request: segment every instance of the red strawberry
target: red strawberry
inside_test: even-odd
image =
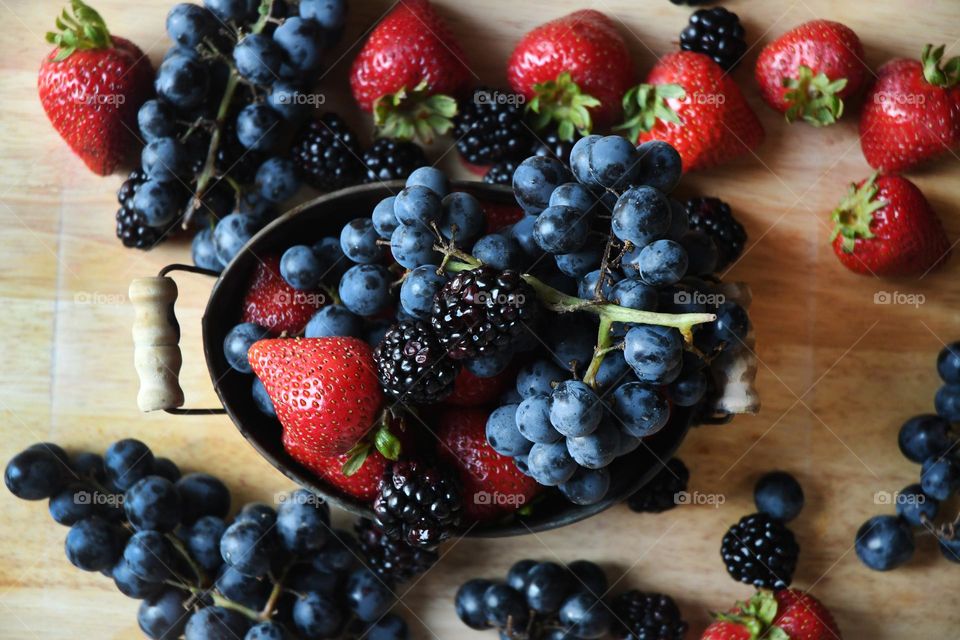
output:
[[[730,75],[708,56],[696,52],[681,51],[664,56],[652,69],[645,84],[630,89],[623,98],[628,120],[618,128],[628,130],[628,137],[643,142],[655,139],[667,141],[681,154],[684,172],[722,164],[747,153],[761,144],[765,135],[761,124]]]
[[[842,263],[850,270],[864,275],[891,276],[922,275],[943,262],[949,256],[950,244],[940,220],[918,187],[901,175],[875,175],[868,179],[851,185],[849,192],[832,215],[835,227],[832,239],[834,251]]]
[[[895,59],[885,64],[878,70],[877,80],[867,94],[860,119],[860,136],[862,149],[867,162],[876,169],[888,172],[906,171],[925,161],[941,156],[960,146],[960,57],[952,58],[941,67],[944,46],[933,49],[932,45],[926,45],[920,60]]]
[[[541,120],[537,125],[542,128],[551,120],[558,122],[560,137],[571,140],[575,128],[586,134],[595,123],[599,128],[615,122],[621,114],[621,98],[634,80],[634,66],[624,41],[612,20],[601,12],[591,9],[578,11],[546,23],[527,33],[512,52],[507,68],[508,80],[513,89],[530,100],[530,108],[540,114]]]
[[[256,342],[249,350],[249,360],[254,372],[263,383],[275,407],[278,419],[283,427],[285,444],[293,445],[301,455],[300,462],[306,464],[302,456],[328,456],[346,453],[376,424],[382,400],[382,394],[376,372],[372,349],[363,341],[353,338],[336,337],[307,339],[269,339]]]
[[[522,209],[517,205],[513,203],[496,203],[488,201],[483,201],[482,204],[486,219],[486,233],[491,234],[513,224],[522,218],[524,214]]]
[[[535,481],[518,470],[512,458],[499,454],[490,447],[486,439],[486,422],[490,411],[479,409],[457,408],[442,411],[437,418],[438,454],[440,458],[456,469],[464,489],[463,499],[466,519],[470,521],[490,521],[506,515],[527,504],[540,492],[541,488]]]
[[[344,466],[350,461],[352,454],[346,453],[334,456],[320,456],[303,447],[303,443],[288,438],[285,431],[283,441],[284,447],[295,460],[343,493],[366,502],[372,502],[378,495],[380,482],[390,463],[379,451],[372,450],[358,469],[350,475],[346,475],[343,471]]]
[[[455,380],[453,393],[445,399],[444,403],[452,406],[469,407],[483,406],[493,403],[516,379],[516,369],[510,366],[507,370],[491,378],[479,378],[465,369],[461,369]]]
[[[325,296],[320,291],[300,291],[292,287],[280,276],[280,255],[266,255],[258,264],[251,278],[243,304],[242,321],[256,323],[269,329],[275,334],[285,333],[292,335],[300,334],[311,317],[325,302]]]
[[[716,615],[717,620],[704,631],[701,640],[806,640],[842,640],[842,635],[830,611],[819,601],[808,593],[793,589],[787,589],[776,592],[759,591],[746,602],[737,604],[729,613]]]
[[[436,12],[428,0],[400,0],[394,8],[373,30],[352,66],[350,80],[353,96],[363,110],[374,113],[376,123],[384,136],[408,139],[418,136],[429,142],[433,133],[443,134],[452,127],[451,119],[456,113],[456,101],[451,97],[462,93],[470,80],[464,54],[444,21]]]
[[[815,126],[832,125],[843,113],[845,99],[858,93],[866,83],[868,70],[862,61],[864,57],[863,47],[855,32],[841,23],[825,20],[813,20],[790,30],[766,46],[761,52],[756,63],[755,74],[763,98],[771,107],[785,114],[789,123],[801,118]]]
[[[44,60],[40,69],[38,83],[39,96],[44,110],[57,132],[92,171],[100,175],[108,175],[124,163],[137,148],[137,113],[143,103],[152,96],[154,72],[149,60],[141,50],[130,41],[110,34],[101,16],[80,0],[72,0],[73,17],[65,11],[58,21],[59,33],[47,33],[47,41],[58,45]]]

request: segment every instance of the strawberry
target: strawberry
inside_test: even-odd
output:
[[[473,407],[491,404],[516,380],[516,368],[510,367],[494,377],[486,378],[480,378],[472,374],[466,369],[461,369],[454,382],[454,388],[452,394],[445,399],[444,403],[448,405],[466,407]]]
[[[486,233],[491,234],[515,223],[523,217],[523,210],[517,205],[513,203],[496,203],[488,201],[483,201],[482,204],[486,220]]]
[[[466,519],[470,521],[490,521],[506,515],[527,504],[540,492],[541,488],[535,481],[518,470],[512,458],[499,454],[491,448],[486,439],[486,423],[490,411],[474,408],[450,408],[440,412],[437,418],[438,456],[457,471],[464,490],[463,499]]]
[[[873,168],[887,172],[899,172],[911,169],[923,162],[946,154],[960,145],[960,57],[954,57],[941,66],[944,46],[933,49],[932,45],[926,45],[919,60],[897,59],[886,63],[878,70],[877,79],[867,94],[861,115],[859,131],[862,150],[867,161]]]
[[[289,454],[302,465],[322,479],[343,493],[365,502],[372,502],[378,495],[380,482],[390,463],[379,451],[372,451],[355,471],[348,476],[342,469],[351,461],[352,454],[348,453],[332,456],[324,456],[313,453],[303,446],[303,443],[288,438],[285,431],[283,441],[284,447]]]
[[[740,602],[728,613],[715,615],[716,620],[702,633],[701,640],[814,640],[842,640],[842,635],[830,611],[819,601],[809,594],[795,589],[785,589],[775,593],[770,591],[759,591],[746,602]]]
[[[452,119],[456,112],[455,97],[466,89],[470,79],[463,52],[444,21],[436,12],[428,0],[400,0],[374,29],[351,66],[350,81],[352,93],[360,108],[373,114],[381,136],[408,140],[416,136],[429,143],[434,134],[442,135],[452,127]]]
[[[849,192],[832,215],[835,226],[832,238],[834,251],[842,263],[850,270],[864,275],[887,276],[922,275],[943,262],[949,256],[950,244],[940,220],[920,190],[903,176],[874,174],[871,178],[851,185]]]
[[[275,334],[287,333],[292,336],[301,333],[313,314],[324,304],[325,298],[321,291],[300,291],[290,286],[280,275],[280,256],[275,254],[265,256],[256,267],[251,279],[243,304],[242,321],[256,323],[269,329]]]
[[[48,32],[46,39],[57,46],[42,61],[38,82],[40,101],[51,123],[70,148],[81,158],[90,170],[99,175],[108,175],[122,165],[138,147],[137,130],[137,111],[152,94],[154,72],[149,60],[134,43],[110,34],[101,16],[80,0],[71,0],[72,16],[65,10],[57,20],[58,33]]]
[[[263,383],[275,407],[278,419],[284,430],[283,439],[285,444],[294,447],[301,457],[313,455],[329,456],[347,453],[377,422],[382,396],[371,349],[365,342],[354,338],[337,337],[305,339],[270,339],[257,341],[249,350],[249,360],[254,372]]]
[[[627,130],[628,137],[643,142],[655,139],[667,141],[680,153],[684,172],[722,164],[751,151],[761,144],[765,135],[761,124],[730,75],[726,74],[720,66],[705,54],[681,51],[664,56],[652,69],[645,83],[631,89],[624,95],[624,106],[628,120],[616,128]]]
[[[634,80],[634,66],[624,41],[612,20],[601,12],[591,9],[577,11],[534,28],[523,37],[512,52],[507,67],[508,80],[513,90],[529,99],[529,108],[540,115],[535,127],[544,128],[551,121],[556,122],[561,139],[572,140],[575,129],[586,135],[594,124],[599,127],[611,124],[620,117],[622,96]]]
[[[788,123],[801,118],[816,127],[835,123],[843,113],[845,99],[857,94],[864,86],[868,77],[868,70],[862,61],[864,57],[863,47],[855,32],[841,23],[825,20],[813,20],[790,30],[766,46],[760,53],[755,68],[755,77],[765,101],[776,110],[785,113]]]

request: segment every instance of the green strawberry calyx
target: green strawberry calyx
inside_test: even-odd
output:
[[[379,426],[366,437],[355,444],[347,453],[348,458],[340,470],[344,476],[349,477],[355,474],[362,466],[370,454],[375,449],[381,453],[385,458],[391,461],[397,461],[402,453],[400,440],[389,429],[390,415],[389,410],[384,410],[378,421]]]
[[[761,589],[746,602],[737,602],[734,613],[714,613],[713,617],[717,620],[739,625],[750,633],[749,640],[790,640],[789,635],[782,629],[773,624],[777,616],[778,604],[773,592]]]
[[[933,44],[926,44],[922,52],[921,57],[924,78],[931,85],[944,88],[951,88],[960,84],[960,55],[943,62],[943,57],[945,50],[944,44],[934,48]]]
[[[456,100],[449,96],[431,93],[425,80],[411,90],[403,87],[395,93],[382,96],[375,101],[373,108],[374,120],[378,137],[393,138],[408,141],[416,138],[426,144],[430,144],[436,136],[446,134],[453,126],[453,119],[458,110]]]
[[[859,186],[855,183],[850,185],[848,192],[838,206],[832,213],[832,220],[835,225],[830,241],[836,240],[837,236],[842,236],[842,250],[846,253],[853,253],[856,239],[870,239],[874,237],[871,227],[874,217],[874,213],[889,203],[877,197],[879,189],[876,184],[877,172]]]
[[[48,42],[57,46],[59,50],[53,61],[62,61],[78,50],[92,50],[112,47],[113,43],[105,22],[98,12],[80,0],[71,0],[72,16],[66,8],[55,20],[57,32],[48,32],[45,37]]]
[[[613,129],[627,131],[627,138],[635,142],[641,133],[649,132],[660,121],[666,123],[681,124],[680,118],[676,111],[668,105],[668,100],[683,100],[686,96],[686,92],[682,86],[675,84],[641,84],[629,89],[624,95],[622,102],[625,115],[625,121]]]
[[[527,111],[534,114],[532,122],[534,129],[540,131],[545,129],[552,123],[556,125],[558,137],[562,140],[573,141],[576,133],[585,136],[591,132],[593,124],[589,109],[602,105],[600,100],[582,91],[569,72],[563,72],[556,79],[534,85],[534,95],[527,105]]]
[[[783,77],[783,85],[787,90],[784,97],[790,104],[785,114],[788,123],[792,123],[800,118],[816,127],[832,125],[843,115],[844,104],[839,95],[847,85],[847,78],[832,80],[822,71],[816,74],[807,65],[800,65],[796,78]]]

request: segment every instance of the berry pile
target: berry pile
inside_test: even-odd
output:
[[[568,157],[573,173],[549,153],[521,161],[511,181],[520,210],[507,214],[468,193],[453,191],[446,175],[432,167],[413,170],[401,190],[377,203],[369,214],[349,221],[336,236],[293,246],[258,266],[245,300],[243,317],[224,342],[225,359],[236,372],[257,375],[252,387],[256,403],[281,421],[285,448],[300,463],[352,497],[375,504],[380,525],[390,540],[430,548],[457,530],[461,506],[466,520],[505,515],[534,494],[524,484],[555,488],[575,506],[603,501],[611,484],[610,465],[666,426],[674,409],[698,406],[708,393],[711,361],[747,338],[749,319],[744,308],[723,298],[715,274],[721,253],[714,238],[729,243],[724,220],[707,232],[689,228],[686,206],[667,195],[680,179],[680,157],[667,143],[649,142],[638,147],[617,136],[588,136],[575,143]],[[395,429],[415,434],[423,407],[465,404],[466,386],[478,393],[468,406],[483,407],[482,465],[499,468],[504,460],[513,468],[501,477],[515,490],[502,498],[490,489],[496,477],[489,473],[479,485],[461,455],[444,463],[458,471],[460,487],[449,482],[434,458],[446,456],[441,448],[409,453]],[[510,502],[511,509],[477,509],[472,499],[484,492]],[[389,464],[402,458],[422,473]],[[724,246],[726,260],[743,246]]]
[[[137,615],[140,628],[148,638],[198,640],[220,638],[285,640],[320,638],[406,640],[408,633],[405,621],[389,611],[395,602],[390,576],[356,564],[363,547],[347,532],[331,528],[327,504],[303,488],[285,496],[276,509],[260,502],[244,505],[230,523],[231,491],[218,479],[202,472],[183,475],[170,459],[157,458],[143,442],[127,439],[112,443],[103,456],[87,452],[70,456],[55,443],[37,443],[14,457],[5,468],[5,485],[17,497],[27,500],[49,500],[49,512],[56,522],[69,527],[65,544],[67,559],[79,569],[108,575],[123,594],[142,601]]]
[[[793,476],[780,470],[765,474],[755,485],[754,497],[758,512],[743,517],[739,522],[728,529],[722,540],[721,555],[728,572],[734,579],[761,589],[783,590],[790,586],[797,563],[799,548],[793,533],[785,524],[798,515],[803,506],[804,498],[802,488]]]
[[[702,53],[709,56],[726,71],[733,70],[747,51],[747,45],[744,39],[745,33],[737,14],[722,7],[715,7],[710,9],[699,9],[692,14],[687,25],[680,34],[680,46],[682,50]]]
[[[682,640],[688,626],[682,619],[678,607],[670,596],[629,590],[608,600],[608,581],[602,568],[589,560],[578,560],[567,565],[523,559],[509,569],[505,582],[473,579],[461,585],[454,598],[457,616],[470,628],[480,630],[495,628],[503,639],[531,640],[592,639],[611,636],[628,640]]]
[[[882,571],[893,569],[909,562],[915,550],[914,529],[926,529],[938,540],[942,555],[950,561],[960,563],[960,515],[952,519],[940,518],[942,505],[960,492],[960,459],[956,450],[959,435],[954,426],[960,421],[960,342],[954,342],[942,349],[937,360],[937,370],[944,384],[936,393],[935,402],[936,414],[925,414],[912,417],[903,424],[898,435],[899,448],[906,459],[922,466],[919,482],[909,485],[893,495],[882,491],[875,494],[875,502],[895,505],[896,515],[877,515],[864,522],[857,532],[855,550],[862,563],[872,569]]]
[[[166,30],[174,45],[168,50],[155,76],[156,97],[144,103],[137,114],[139,134],[145,143],[138,170],[145,178],[135,190],[125,184],[118,195],[117,234],[126,246],[148,249],[161,241],[174,226],[191,224],[206,231],[195,238],[193,250],[197,265],[219,271],[272,215],[275,206],[292,196],[300,186],[299,171],[283,150],[293,127],[303,118],[314,97],[308,88],[322,62],[324,53],[335,44],[344,25],[345,0],[326,2],[307,0],[295,5],[279,0],[266,4],[270,11],[258,12],[258,3],[209,0],[202,6],[184,3],[175,5],[166,18]]]

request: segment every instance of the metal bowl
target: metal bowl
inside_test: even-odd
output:
[[[295,208],[262,229],[226,268],[215,283],[202,319],[203,344],[208,368],[213,384],[226,412],[243,435],[260,454],[290,479],[324,497],[337,506],[359,516],[372,518],[372,511],[366,504],[340,493],[295,461],[282,447],[280,425],[260,412],[254,404],[250,392],[250,378],[233,370],[225,360],[222,347],[226,334],[239,321],[246,287],[260,255],[280,251],[295,243],[313,242],[325,236],[338,236],[341,228],[349,219],[368,214],[379,201],[403,188],[402,181],[353,187],[314,199]],[[691,423],[693,411],[675,408],[669,423],[632,453],[617,459],[611,467],[612,482],[607,497],[599,503],[588,506],[577,506],[569,503],[555,490],[536,503],[531,514],[472,528],[469,535],[484,537],[512,536],[553,529],[593,516],[624,500],[651,479],[679,447]],[[510,189],[474,182],[454,182],[453,189],[470,192],[482,200],[506,203],[515,201]]]

